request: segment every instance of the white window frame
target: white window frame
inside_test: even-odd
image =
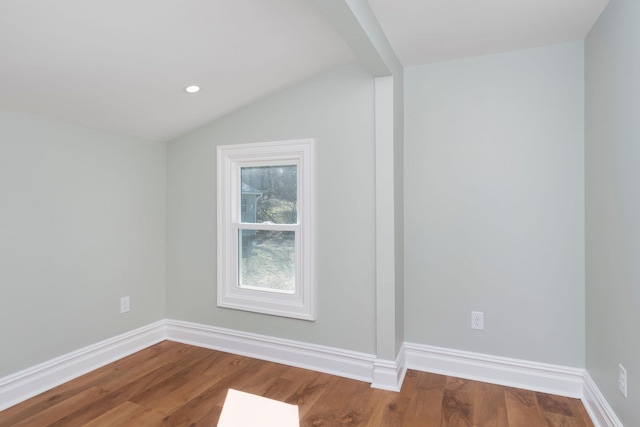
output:
[[[314,148],[314,139],[281,141],[217,146],[217,305],[221,307],[307,320],[315,320],[315,302],[313,236],[314,164],[313,158]],[[295,289],[293,293],[273,291],[239,286],[238,251],[238,230],[246,228],[260,230],[295,231]],[[241,219],[241,181],[240,172],[242,167],[278,166],[281,165],[297,165],[297,210],[298,220],[296,224],[242,224]]]

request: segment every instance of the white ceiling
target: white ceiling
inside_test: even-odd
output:
[[[171,139],[260,98],[330,68],[355,61],[357,56],[341,38],[316,4],[329,0],[1,0],[0,5],[0,110],[20,111],[48,116],[85,126],[162,141]],[[406,66],[455,58],[565,42],[584,38],[608,0],[369,0],[370,5],[401,62]],[[196,83],[203,88],[198,94],[186,94],[184,87]]]
[[[355,55],[340,38],[312,0],[1,0],[0,5],[0,109],[42,114],[83,125],[156,140],[168,140],[259,98],[332,67],[355,61]],[[192,83],[203,87],[199,94],[187,94],[183,89]]]
[[[562,43],[584,39],[609,0],[368,0],[398,58],[404,66],[409,66],[459,58]]]

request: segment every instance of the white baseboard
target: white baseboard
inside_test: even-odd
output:
[[[373,377],[371,387],[381,389],[392,391],[399,392],[402,386],[407,369],[406,362],[406,358],[405,345],[403,344],[400,349],[395,361],[391,361],[379,359],[374,360]]]
[[[621,423],[587,372],[581,369],[488,355],[405,342],[394,361],[377,359],[375,355],[205,325],[175,320],[163,320],[78,350],[0,379],[0,410],[4,409],[93,370],[166,339],[179,342],[312,370],[372,383],[372,387],[394,391],[400,391],[407,369],[412,369],[576,398],[581,398],[596,427],[622,427]]]
[[[83,348],[5,377],[0,378],[0,411],[52,388],[98,368],[164,340],[165,336],[165,321],[163,320],[123,334]]]
[[[584,387],[582,399],[583,403],[593,422],[596,427],[623,427],[623,425],[610,406],[589,374],[585,370],[584,377]]]
[[[491,383],[576,398],[582,397],[583,389],[583,369],[574,368],[495,356],[410,343],[405,343],[406,349],[407,368]]]
[[[166,320],[167,339],[174,341],[250,357],[289,365],[353,379],[370,382],[373,380],[374,355],[278,338],[188,322],[171,320]]]

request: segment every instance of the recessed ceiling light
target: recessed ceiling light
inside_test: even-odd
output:
[[[199,91],[200,89],[200,87],[196,85],[192,85],[185,88],[186,92],[191,93],[195,93]]]

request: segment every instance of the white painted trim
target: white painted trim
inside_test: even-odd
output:
[[[596,427],[623,427],[623,425],[593,380],[585,370],[584,377],[584,387],[582,401],[591,419]]]
[[[315,142],[313,138],[281,141],[217,146],[217,255],[217,306],[222,307],[314,321],[315,316],[314,229],[314,164]],[[240,286],[239,267],[239,233],[241,229],[284,231],[293,232],[295,236],[295,288],[292,293],[271,291]],[[293,224],[275,224],[259,223],[247,225],[241,221],[241,168],[249,166],[275,166],[278,165],[292,165],[297,167],[297,205],[298,221]]]
[[[363,381],[371,382],[373,378],[374,355],[296,341],[199,324],[181,321],[167,320],[167,339],[174,341],[197,346],[298,367]]]
[[[393,77],[379,77],[374,79],[375,117],[375,248],[376,344],[376,355],[392,363],[396,356],[396,303],[397,299],[396,290],[396,252],[394,180],[394,133],[393,110]]]
[[[373,381],[370,387],[397,392],[399,392],[401,388],[407,371],[406,360],[405,346],[403,343],[395,361],[390,361],[379,359],[374,360]]]
[[[502,385],[581,399],[583,391],[583,379],[584,369],[561,366],[470,352],[417,344],[405,343],[406,349],[407,368]]]
[[[165,340],[165,320],[157,322],[100,342],[80,349],[10,375],[0,379],[0,411],[59,385],[159,342]]]
[[[0,379],[0,411],[70,380],[157,343],[165,339],[307,369],[371,383],[371,387],[393,391],[401,389],[407,369],[418,370],[582,399],[583,403],[596,427],[624,427],[588,373],[581,369],[404,342],[395,361],[377,359],[375,355],[199,324],[166,319],[83,348]]]

